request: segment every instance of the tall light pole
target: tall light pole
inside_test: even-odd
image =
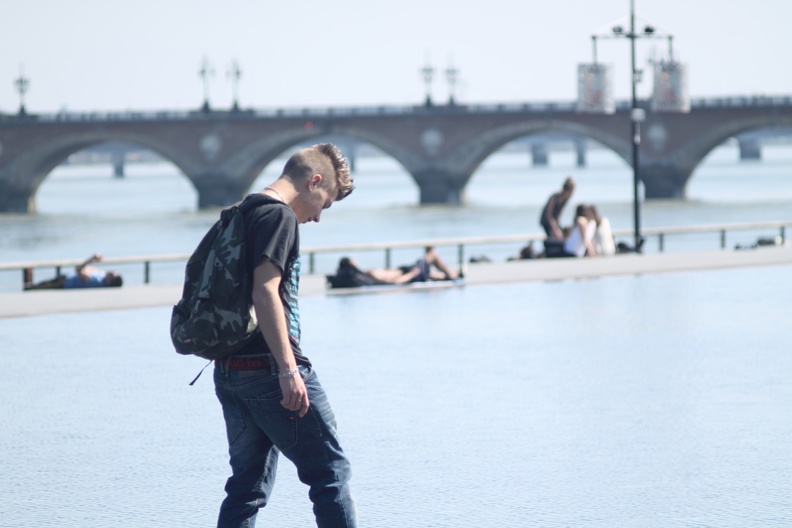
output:
[[[18,78],[14,80],[14,84],[19,94],[20,102],[19,113],[20,117],[26,115],[26,111],[24,102],[24,98],[25,94],[28,90],[29,86],[29,79],[24,77],[23,66],[20,65],[20,74]]]
[[[449,65],[445,72],[446,76],[449,86],[449,106],[455,106],[455,91],[456,85],[458,81],[458,76],[459,72],[458,68],[454,67],[452,61],[449,61]]]
[[[422,76],[425,84],[426,96],[425,100],[425,104],[428,108],[432,106],[431,93],[431,86],[434,74],[435,69],[431,65],[427,57],[427,62],[425,66],[418,71]]]
[[[238,97],[238,87],[240,78],[242,73],[236,60],[235,60],[230,64],[226,73],[227,77],[231,79],[232,85],[233,101],[232,112],[239,112]]]
[[[633,205],[634,227],[634,246],[637,253],[642,253],[641,220],[641,209],[639,192],[640,172],[639,154],[640,150],[640,124],[645,118],[645,111],[637,106],[637,84],[642,74],[636,71],[635,46],[636,42],[635,25],[634,0],[630,0],[630,30],[629,35],[631,51],[631,112],[630,116],[631,126],[633,178]]]
[[[642,248],[641,225],[641,209],[639,192],[640,176],[640,123],[645,120],[645,110],[639,107],[637,99],[637,85],[642,77],[642,71],[636,69],[636,57],[635,48],[637,39],[644,38],[661,38],[669,40],[669,49],[671,54],[672,35],[658,35],[652,25],[645,25],[642,33],[636,33],[635,20],[634,0],[630,0],[630,28],[626,34],[620,25],[612,27],[612,34],[598,35],[592,35],[594,64],[597,62],[597,39],[612,38],[626,38],[630,39],[631,65],[631,100],[630,113],[633,175],[633,202],[634,242],[636,251],[640,253]]]
[[[210,111],[209,98],[209,91],[208,86],[209,82],[209,78],[214,76],[215,71],[209,62],[208,58],[204,57],[202,63],[201,68],[198,73],[199,77],[202,79],[204,91],[204,101],[202,107],[202,111],[207,113]]]

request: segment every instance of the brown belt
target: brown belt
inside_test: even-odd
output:
[[[265,356],[231,356],[224,361],[226,368],[230,370],[271,370],[272,363],[269,357]]]

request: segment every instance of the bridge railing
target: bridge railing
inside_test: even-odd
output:
[[[456,247],[457,261],[460,267],[465,263],[466,249],[475,246],[505,244],[521,244],[544,241],[545,234],[529,234],[481,237],[465,237],[408,241],[309,247],[301,249],[302,256],[308,258],[308,272],[312,274],[316,273],[316,256],[326,254],[341,255],[358,252],[384,252],[384,267],[388,268],[392,267],[392,254],[395,250],[421,248],[428,246],[443,247]],[[777,232],[782,244],[787,241],[786,229],[792,226],[792,221],[783,221],[696,226],[680,226],[645,228],[642,232],[644,238],[656,237],[658,252],[664,252],[666,237],[671,236],[709,233],[716,233],[720,238],[720,249],[725,250],[727,246],[727,233],[735,231],[750,231],[773,230]],[[191,254],[166,254],[160,255],[118,257],[107,257],[102,260],[102,264],[116,265],[121,264],[143,264],[143,284],[151,283],[151,272],[152,264],[163,263],[186,262]],[[23,284],[27,278],[26,270],[47,268],[54,269],[57,276],[64,270],[81,264],[83,260],[58,260],[0,263],[0,271],[21,271]],[[633,230],[622,229],[613,231],[615,237],[632,236]]]
[[[320,118],[325,117],[403,115],[433,113],[454,114],[576,112],[576,101],[540,101],[538,102],[485,103],[426,106],[422,105],[388,105],[353,107],[302,107],[259,109],[246,109],[237,111],[219,110],[204,112],[199,110],[99,112],[64,112],[26,115],[0,114],[0,122],[15,123],[48,123],[158,121],[177,121],[203,119],[215,119],[220,116],[238,120],[269,118]],[[728,108],[737,107],[792,106],[792,95],[754,95],[691,99],[691,108]],[[616,101],[616,109],[622,111],[630,108],[630,101]]]

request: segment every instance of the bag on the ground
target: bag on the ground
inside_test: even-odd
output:
[[[179,354],[194,355],[211,360],[229,356],[243,347],[255,336],[258,328],[255,313],[250,302],[251,278],[246,259],[245,242],[245,212],[263,202],[256,196],[252,196],[223,210],[219,219],[206,234],[188,261],[186,267],[182,298],[173,308],[170,328],[173,345]]]

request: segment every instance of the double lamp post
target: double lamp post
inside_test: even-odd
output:
[[[669,43],[669,60],[673,62],[672,48],[673,36],[666,34],[658,34],[652,25],[646,25],[641,33],[636,32],[635,21],[634,0],[630,0],[630,26],[627,33],[621,25],[617,25],[612,28],[612,33],[608,34],[592,35],[594,65],[597,63],[597,39],[627,38],[630,42],[631,58],[631,109],[630,114],[632,149],[634,242],[636,251],[641,252],[642,243],[640,219],[641,215],[639,190],[640,176],[640,123],[645,120],[645,110],[638,107],[637,94],[637,85],[642,77],[642,71],[636,69],[636,57],[635,48],[637,39],[648,38],[654,38],[667,39]]]

